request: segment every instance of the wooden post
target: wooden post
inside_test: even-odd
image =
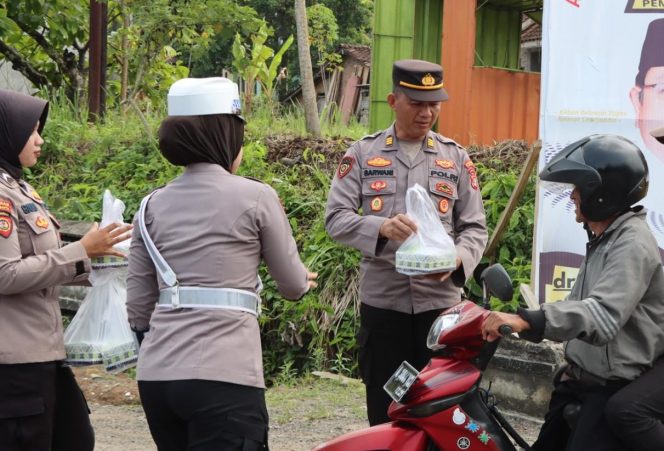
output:
[[[107,2],[100,3],[96,0],[90,0],[90,34],[89,55],[88,112],[88,120],[95,121],[99,118],[103,117],[105,108],[106,53]]]
[[[494,256],[498,244],[505,230],[513,212],[521,198],[526,186],[531,173],[537,162],[541,148],[541,141],[537,140],[533,145],[525,163],[519,178],[506,207],[503,211],[499,219],[487,246],[485,250],[484,255],[490,258]]]

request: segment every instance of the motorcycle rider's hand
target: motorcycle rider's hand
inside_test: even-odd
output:
[[[398,214],[393,217],[385,220],[382,224],[379,230],[379,235],[390,240],[401,241],[405,240],[409,236],[417,231],[417,226],[406,214]]]
[[[530,329],[530,324],[518,315],[514,314],[493,311],[489,313],[482,326],[482,335],[484,340],[491,342],[503,336],[499,331],[500,326],[507,325],[511,327],[513,331],[517,333],[526,330]]]

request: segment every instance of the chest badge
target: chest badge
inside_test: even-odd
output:
[[[6,199],[0,198],[0,213],[5,213],[12,214],[13,204],[10,200]]]
[[[444,214],[448,212],[449,208],[449,203],[447,199],[443,199],[441,200],[440,200],[438,205],[440,213]]]
[[[35,222],[36,226],[41,228],[44,229],[48,228],[49,224],[48,220],[42,216],[38,216],[38,217]]]
[[[346,156],[344,157],[343,157],[339,165],[337,173],[339,179],[341,179],[349,173],[352,167],[354,162],[354,158],[351,156]]]
[[[378,196],[377,196],[372,199],[370,203],[370,207],[373,212],[378,212],[382,210],[383,208],[383,201],[382,197]]]
[[[454,189],[448,183],[442,182],[437,182],[435,186],[435,190],[442,193],[447,194],[451,196],[454,194]]]
[[[444,169],[451,169],[455,167],[454,162],[450,160],[435,160],[435,166]]]
[[[10,236],[13,230],[13,224],[12,217],[10,216],[0,215],[0,236],[1,236],[6,239]]]
[[[392,161],[379,156],[371,159],[367,161],[367,165],[374,167],[384,167],[392,165]]]
[[[370,184],[370,188],[374,191],[379,192],[387,187],[387,182],[381,180],[379,181],[375,181]]]

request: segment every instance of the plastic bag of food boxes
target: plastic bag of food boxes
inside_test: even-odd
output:
[[[126,309],[126,277],[128,264],[126,259],[113,256],[104,256],[92,259],[92,269],[89,279],[92,286],[78,311],[65,331],[64,338],[67,362],[73,365],[103,364],[107,372],[118,372],[135,366],[138,354],[138,345],[128,323]],[[123,223],[124,203],[112,195],[107,189],[103,197],[103,212],[100,228],[114,222]],[[129,251],[130,239],[113,247],[126,255]]]
[[[395,264],[397,272],[407,275],[424,275],[455,270],[457,254],[453,240],[446,231],[440,219],[435,206],[424,188],[417,183],[406,191],[406,204],[407,214],[417,225],[417,232],[408,237],[396,251]]]

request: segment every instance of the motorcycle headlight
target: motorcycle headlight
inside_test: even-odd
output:
[[[431,327],[427,337],[427,347],[432,350],[436,350],[446,347],[438,343],[441,333],[454,326],[459,322],[460,316],[457,312],[440,316],[435,320]]]

